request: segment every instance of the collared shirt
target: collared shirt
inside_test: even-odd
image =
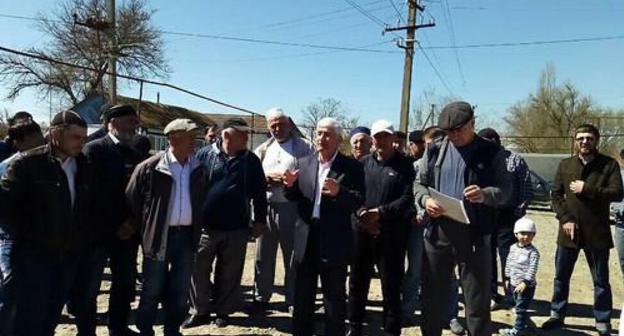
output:
[[[320,210],[322,195],[322,191],[325,179],[326,179],[330,171],[331,166],[336,156],[337,156],[338,151],[337,149],[335,153],[329,161],[322,163],[320,159],[320,153],[318,158],[319,160],[319,166],[317,176],[317,183],[315,189],[315,197],[314,206],[313,210],[312,217],[318,219],[320,218]]]
[[[267,148],[262,164],[265,173],[267,174],[276,173],[281,174],[288,170],[295,170],[297,162],[294,152],[294,142],[292,138],[282,143],[275,141]],[[288,202],[284,195],[284,187],[281,185],[271,185],[267,192],[268,200],[274,202]]]
[[[65,161],[61,163],[61,166],[66,175],[71,198],[72,208],[74,204],[76,191],[75,190],[75,177],[77,169],[76,159],[72,157],[67,157]]]
[[[177,159],[170,149],[166,153],[170,171],[173,181],[167,215],[167,224],[170,226],[177,226],[192,225],[192,213],[190,189],[190,174],[193,157],[189,156],[186,164],[182,165]]]
[[[117,145],[120,143],[120,140],[110,132],[106,135],[108,135],[116,146]]]

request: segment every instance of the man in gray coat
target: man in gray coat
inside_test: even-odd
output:
[[[256,242],[255,268],[254,285],[255,283],[254,300],[250,308],[250,313],[261,314],[265,312],[274,290],[274,282],[277,247],[281,247],[284,270],[284,280],[286,308],[290,309],[293,304],[295,270],[291,266],[295,223],[297,219],[297,203],[285,199],[282,178],[285,171],[295,169],[299,159],[314,152],[313,145],[306,139],[298,136],[290,119],[281,108],[271,108],[266,114],[268,126],[272,137],[259,146],[254,153],[261,159],[267,183],[268,216],[267,221],[268,225],[267,230]]]

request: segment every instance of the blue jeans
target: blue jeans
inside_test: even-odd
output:
[[[154,335],[153,327],[156,321],[158,305],[161,300],[165,312],[164,329],[164,335],[179,335],[179,328],[187,314],[189,306],[188,299],[190,288],[191,277],[193,270],[193,249],[192,226],[181,228],[170,228],[168,233],[165,259],[161,261],[146,257],[143,260],[143,273],[144,281],[137,314],[137,326],[142,335]]]
[[[515,309],[516,319],[514,325],[515,330],[520,330],[528,328],[529,324],[528,325],[529,318],[528,313],[528,309],[533,299],[535,292],[535,286],[529,286],[521,293],[514,293],[511,287],[509,291],[513,293],[513,297],[515,306],[514,311]]]
[[[11,335],[11,323],[15,310],[14,288],[15,284],[12,264],[13,262],[12,256],[13,254],[13,242],[8,235],[0,227],[0,335]]]
[[[618,256],[619,258],[619,263],[622,275],[624,278],[624,223],[618,223],[615,227],[615,233],[614,238]]]
[[[419,297],[421,284],[421,275],[424,246],[423,235],[424,228],[411,225],[408,230],[407,247],[407,257],[408,263],[407,270],[403,278],[401,312],[403,316],[410,316],[414,314],[417,305],[419,301]]]
[[[612,311],[612,294],[609,279],[608,261],[609,257],[609,249],[594,250],[584,249],[593,281],[594,289],[594,316],[597,322],[610,322]],[[580,249],[558,246],[556,251],[554,288],[551,306],[551,316],[557,318],[564,318],[566,315],[566,310],[568,302],[570,279],[580,251]]]
[[[16,336],[52,336],[61,314],[62,308],[68,297],[69,290],[75,277],[78,260],[77,254],[58,254],[33,250],[28,248],[20,248],[16,253],[16,262],[15,270],[17,295],[15,322],[14,328]]]

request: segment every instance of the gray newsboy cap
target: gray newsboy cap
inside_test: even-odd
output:
[[[469,103],[461,101],[457,101],[448,104],[444,107],[439,117],[438,122],[438,127],[444,130],[452,130],[461,127],[469,121],[474,117],[474,112],[472,107]]]
[[[192,131],[198,129],[198,127],[192,120],[188,119],[176,119],[167,124],[167,125],[164,130],[164,134],[167,135],[174,132],[187,132]]]

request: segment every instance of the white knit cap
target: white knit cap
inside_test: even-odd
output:
[[[515,225],[514,226],[514,235],[515,233],[524,232],[529,232],[536,233],[536,226],[534,222],[534,221],[527,217],[523,217],[516,221]]]

